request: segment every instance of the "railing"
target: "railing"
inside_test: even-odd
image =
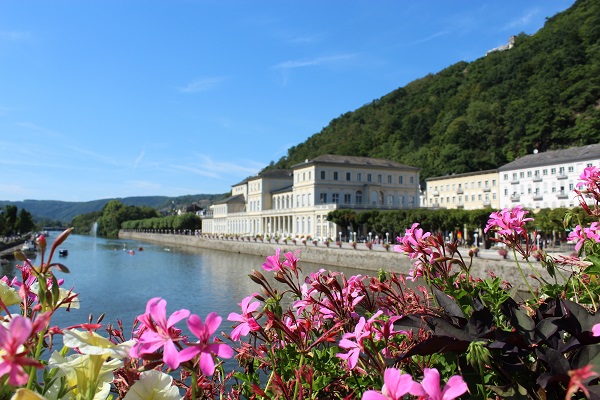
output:
[[[491,190],[492,189],[488,186],[484,187],[483,191],[486,192],[490,192]]]
[[[539,201],[543,200],[543,195],[539,194],[534,194],[533,196],[533,200],[535,201]]]
[[[520,196],[518,195],[511,195],[511,198],[510,196],[511,201],[515,202],[520,201]]]
[[[456,192],[458,194],[463,194],[464,192],[462,188],[458,188]]]
[[[513,179],[510,183],[514,185],[517,184],[518,184],[521,182],[517,179]]]
[[[569,177],[563,173],[564,174],[561,174],[557,175],[557,179],[562,180],[562,179],[566,179]]]
[[[568,197],[568,193],[567,193],[563,191],[564,192],[558,192],[557,194],[557,198],[560,199],[567,199]]]

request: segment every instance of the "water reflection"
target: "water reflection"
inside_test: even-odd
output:
[[[79,294],[81,309],[67,312],[58,312],[52,322],[62,327],[87,322],[90,313],[96,318],[103,313],[107,313],[104,322],[114,322],[120,318],[128,331],[136,316],[144,312],[147,301],[153,297],[161,297],[167,300],[167,313],[183,308],[187,309],[203,318],[210,312],[215,311],[225,319],[230,312],[239,312],[238,303],[245,297],[254,292],[260,291],[260,287],[248,278],[253,269],[262,270],[263,257],[203,249],[170,247],[168,252],[163,245],[145,243],[133,240],[112,240],[94,237],[73,235],[61,246],[69,250],[68,256],[59,258],[56,253],[54,261],[62,262],[71,270],[70,274],[55,273],[60,278],[64,278],[63,288],[72,288]],[[2,274],[11,277],[20,274],[13,263],[2,266]],[[359,274],[372,275],[373,271],[335,268],[348,276]],[[300,262],[304,275],[319,270],[322,266]],[[221,328],[227,331],[230,327],[230,322],[224,321]],[[41,262],[36,258],[35,263]]]

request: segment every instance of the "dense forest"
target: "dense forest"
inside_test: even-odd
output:
[[[578,0],[571,8],[548,19],[544,27],[534,35],[518,34],[512,49],[487,55],[471,63],[459,62],[437,73],[412,82],[358,109],[332,120],[328,126],[302,143],[289,149],[288,154],[266,168],[285,168],[323,154],[353,155],[385,158],[422,168],[421,178],[496,168],[536,149],[540,151],[599,143],[600,137],[600,3],[596,0]]]
[[[1,209],[0,210],[0,240],[5,237],[9,237],[14,235],[25,234],[35,230],[36,227],[32,216],[30,212],[22,208],[19,210],[16,206],[8,205]]]

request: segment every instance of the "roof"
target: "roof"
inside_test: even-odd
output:
[[[235,184],[231,187],[239,186],[247,183],[252,180],[261,179],[275,179],[286,178],[293,179],[293,173],[291,169],[273,169],[267,170],[261,173],[254,176],[249,177]]]
[[[560,164],[563,163],[589,160],[591,159],[600,158],[600,144],[594,144],[580,147],[574,147],[566,149],[549,151],[539,153],[529,154],[513,161],[498,168],[498,171],[503,171],[528,168],[531,167]]]
[[[271,194],[275,194],[288,192],[292,192],[293,190],[293,185],[291,185],[278,189],[276,189],[270,192]]]
[[[440,180],[458,178],[472,176],[488,174],[494,174],[498,172],[498,170],[496,169],[492,169],[490,170],[476,171],[472,172],[446,175],[437,177],[430,177],[424,180],[426,181]]]
[[[389,160],[365,157],[334,155],[327,154],[319,156],[311,160],[307,160],[303,163],[297,164],[291,167],[294,169],[306,166],[310,164],[338,164],[343,165],[366,166],[375,167],[398,168],[417,170],[421,170],[419,168],[399,163]]]
[[[245,203],[245,199],[243,195],[233,195],[235,196],[231,196],[219,201],[218,201],[213,204],[217,204],[236,203]]]

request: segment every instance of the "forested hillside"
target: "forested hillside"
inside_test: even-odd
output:
[[[536,149],[543,151],[600,142],[600,3],[596,0],[578,0],[571,8],[547,20],[545,26],[534,35],[517,34],[514,49],[492,53],[471,63],[459,62],[434,75],[428,75],[388,94],[352,112],[347,113],[331,121],[329,125],[303,143],[289,149],[288,154],[268,167],[287,168],[295,164],[322,154],[336,154],[386,158],[422,168],[422,178],[496,168]]]

